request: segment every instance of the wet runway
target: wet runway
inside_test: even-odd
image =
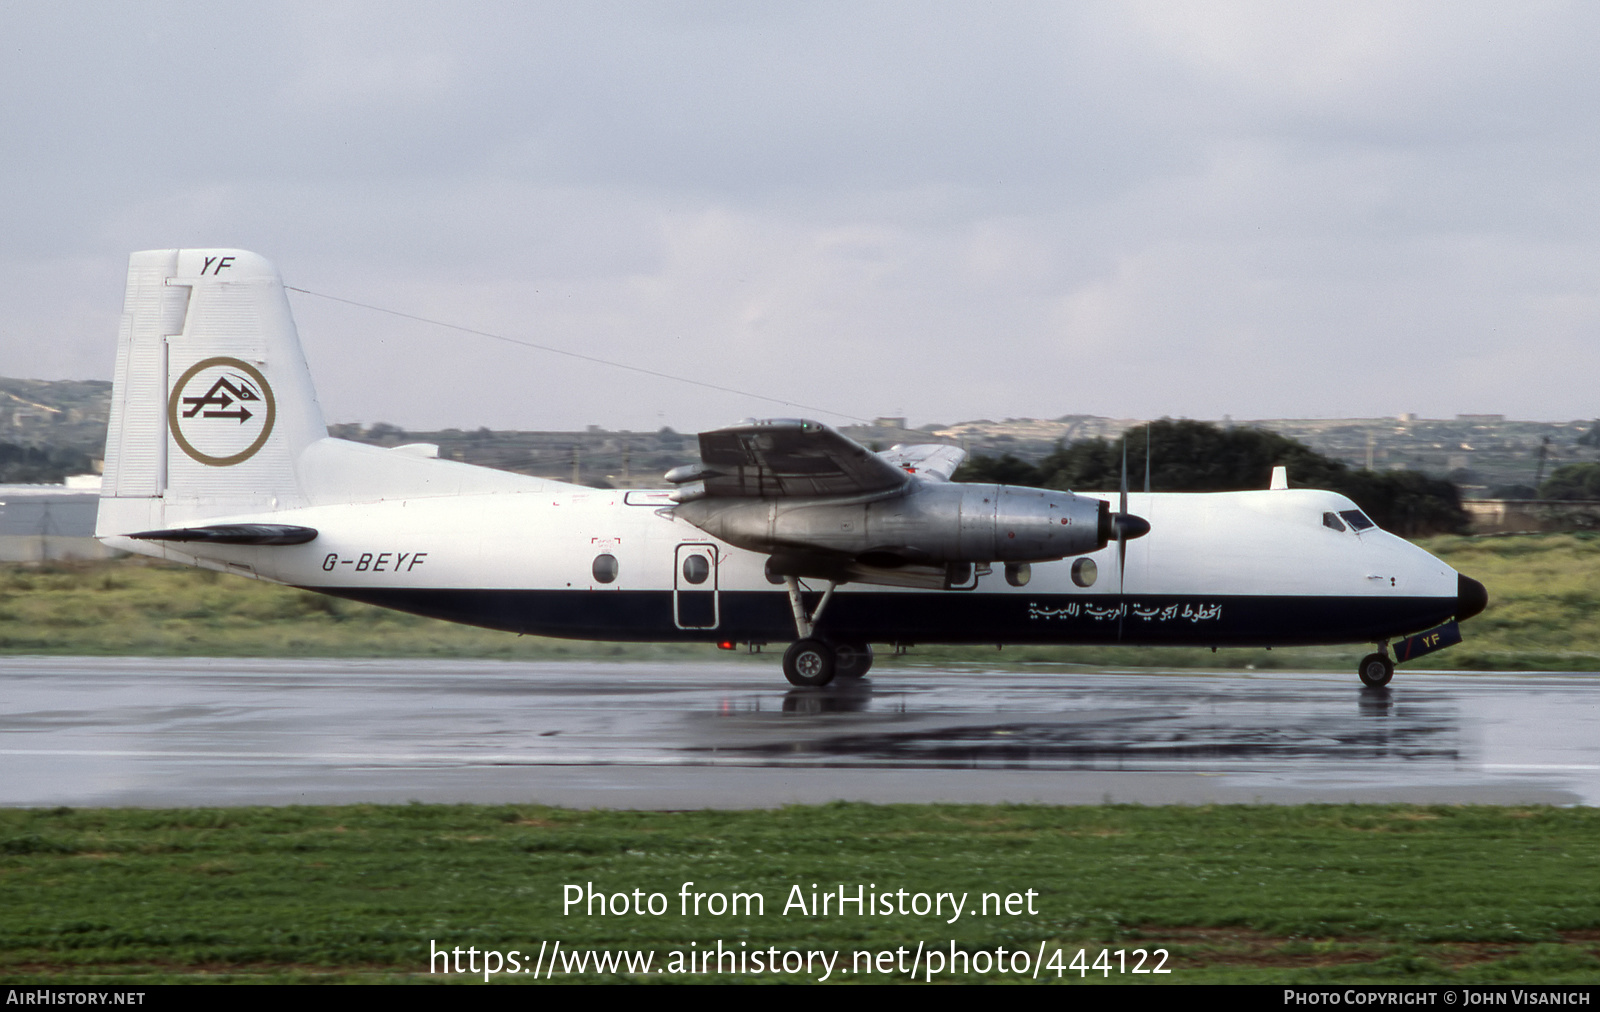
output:
[[[1363,690],[1353,674],[992,671],[882,664],[864,681],[816,690],[788,690],[775,663],[498,662],[84,658],[5,658],[0,670],[0,806],[168,806],[372,802],[540,802],[581,808],[750,808],[835,800],[1086,803],[1381,801],[1600,804],[1600,676],[1583,674],[1476,675],[1400,672],[1389,690]]]

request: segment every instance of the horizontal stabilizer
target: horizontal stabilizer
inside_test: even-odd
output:
[[[141,532],[126,535],[133,539],[143,540],[242,545],[296,545],[308,543],[319,535],[316,529],[301,526],[272,524],[225,524],[200,527]]]

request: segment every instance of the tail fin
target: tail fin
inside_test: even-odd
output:
[[[277,270],[262,257],[237,249],[145,251],[131,255],[116,363],[97,535],[103,536],[182,525],[210,517],[292,508],[307,504],[296,471],[303,450],[328,435]]]

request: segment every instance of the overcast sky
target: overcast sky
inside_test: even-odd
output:
[[[142,248],[233,245],[267,255],[291,285],[806,405],[804,410],[553,356],[296,294],[292,302],[328,419],[433,427],[698,429],[753,415],[910,416],[913,424],[1015,416],[1262,418],[1494,412],[1550,420],[1600,416],[1600,5],[1587,3],[818,3],[306,4],[0,3],[0,270],[0,376],[110,379],[127,253]]]

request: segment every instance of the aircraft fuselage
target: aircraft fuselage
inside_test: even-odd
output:
[[[766,556],[721,544],[673,515],[666,492],[603,490],[546,484],[544,488],[311,507],[215,521],[300,524],[320,532],[312,543],[290,547],[129,544],[125,547],[414,613],[514,632],[574,638],[643,641],[780,642],[793,638],[794,626],[785,589],[766,574]],[[1335,492],[1295,490],[1224,493],[1134,493],[1128,501],[1161,535],[1127,543],[1126,576],[1119,587],[1116,543],[1088,555],[1033,565],[1027,586],[1010,586],[999,569],[975,579],[969,589],[929,590],[848,584],[839,587],[825,615],[829,635],[872,642],[1256,646],[1376,642],[1428,628],[1462,612],[1458,573],[1420,548],[1375,527],[1359,533],[1326,527],[1322,515],[1356,508]]]
[[[1427,630],[1427,650],[1454,642],[1459,632],[1430,628],[1482,610],[1485,590],[1423,551],[1376,528],[1350,500],[1331,492],[1289,489],[1281,472],[1267,491],[1187,494],[1090,495],[949,482],[965,451],[924,443],[873,452],[815,420],[753,419],[699,434],[699,460],[668,471],[666,491],[600,491],[436,458],[436,446],[383,448],[329,438],[281,278],[269,261],[242,249],[143,250],[130,256],[96,535],[114,547],[459,622],[515,632],[600,640],[790,643],[783,672],[794,685],[813,687],[868,671],[871,643],[1104,644],[1255,646],[1372,642],[1380,648],[1358,665],[1364,684],[1382,687],[1394,673],[1386,641]]]

